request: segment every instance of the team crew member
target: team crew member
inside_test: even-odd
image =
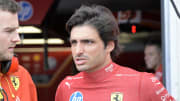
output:
[[[70,34],[70,40],[72,53],[76,68],[81,72],[76,75],[67,77],[62,81],[58,87],[56,92],[55,101],[174,101],[174,99],[169,95],[167,91],[161,83],[151,74],[138,72],[129,68],[118,65],[114,63],[111,57],[115,56],[118,51],[118,44],[117,35],[119,34],[119,30],[118,25],[115,19],[110,10],[102,6],[93,5],[95,6],[83,6],[78,9],[67,22],[66,25],[67,30]]]
[[[146,43],[144,52],[145,56],[144,58],[146,65],[147,70],[151,70],[155,71],[155,77],[162,82],[163,82],[163,78],[161,77],[163,77],[162,70],[162,60],[161,49],[161,45],[160,41],[153,39],[150,40]]]
[[[17,57],[14,56],[14,49],[16,45],[16,43],[20,41],[20,38],[18,32],[17,34],[17,30],[19,26],[17,12],[18,12],[20,8],[17,3],[13,0],[0,0],[0,101],[37,101],[37,95],[36,88],[32,80],[30,75],[23,67],[18,64],[18,60]]]

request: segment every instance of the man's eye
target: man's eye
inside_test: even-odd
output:
[[[70,41],[71,45],[73,45],[77,43],[75,40],[71,40],[73,41]]]
[[[10,33],[12,33],[17,30],[12,30],[14,29],[10,30],[6,30],[5,32]]]
[[[84,43],[89,44],[95,43],[93,42],[95,41],[88,40],[84,40]]]

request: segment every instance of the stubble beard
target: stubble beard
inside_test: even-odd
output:
[[[0,57],[0,61],[4,61],[11,60],[14,54],[14,52],[7,52],[2,54],[1,52]]]

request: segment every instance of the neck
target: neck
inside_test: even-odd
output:
[[[108,58],[104,60],[104,63],[100,64],[99,65],[96,69],[94,69],[86,71],[88,73],[95,72],[103,68],[112,62],[112,60],[109,56]]]
[[[158,64],[155,68],[155,71],[157,71],[159,67],[161,67],[162,64]]]
[[[83,77],[84,75],[86,79],[84,80],[87,82],[101,81],[109,77],[111,76],[109,75],[112,75],[113,70],[114,72],[115,66],[113,62],[111,62],[104,67],[99,70],[98,70],[94,72],[80,72],[83,73]]]

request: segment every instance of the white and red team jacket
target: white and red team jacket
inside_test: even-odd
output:
[[[67,77],[60,83],[56,92],[55,101],[175,101],[172,96],[169,95],[167,91],[164,87],[159,80],[158,80],[151,74],[143,72],[138,72],[134,70],[127,67],[120,66],[112,62],[111,63],[102,69],[92,73],[82,72],[74,76],[69,76]]]

